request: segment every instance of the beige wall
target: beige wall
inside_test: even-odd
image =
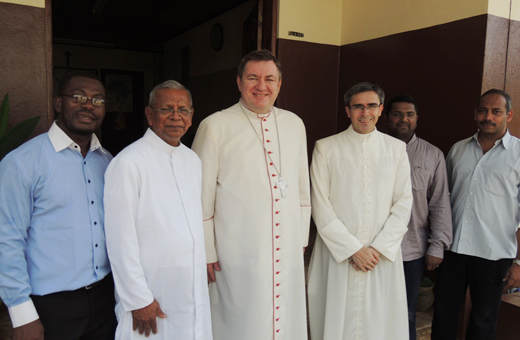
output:
[[[487,13],[488,5],[488,0],[437,0],[433,1],[429,0],[343,0],[342,35],[342,45],[368,40],[399,33],[420,29],[467,18]],[[496,0],[501,2],[506,0]]]
[[[45,0],[3,0],[5,1],[0,1],[0,2],[16,4],[30,6],[36,7],[45,8]]]
[[[342,0],[324,0],[320,1],[312,0],[280,0],[279,5],[278,38],[299,41],[309,42],[339,46],[341,44],[342,14]],[[288,35],[289,30],[305,34],[303,38]]]
[[[312,0],[280,0],[279,7],[278,38],[340,46],[390,35],[429,27],[485,14],[490,14],[501,17],[520,21],[520,0],[400,0],[324,0],[319,2]],[[289,30],[305,34],[303,38],[288,35]]]

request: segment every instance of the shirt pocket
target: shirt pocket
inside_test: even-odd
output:
[[[431,181],[432,176],[432,172],[431,171],[421,167],[413,165],[411,169],[411,173],[412,189],[415,191],[419,192],[423,192],[427,190]]]

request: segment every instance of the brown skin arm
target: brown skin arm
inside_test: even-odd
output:
[[[520,287],[520,265],[513,263],[509,269],[503,281],[507,282],[506,283],[504,289],[505,290],[506,290],[510,288]],[[520,229],[516,231],[517,247],[517,251],[516,258],[519,259],[520,257]]]
[[[442,263],[443,259],[430,255],[426,254],[425,257],[425,261],[427,266],[427,270],[430,271],[434,270]]]
[[[140,309],[134,310],[132,311],[133,323],[133,331],[138,330],[141,335],[144,333],[147,338],[150,334],[150,330],[154,334],[158,333],[156,317],[166,318],[166,314],[162,311],[158,302],[154,299],[152,303],[149,305]]]
[[[216,282],[215,270],[216,271],[220,271],[221,269],[221,268],[218,261],[213,263],[208,263],[207,265],[208,283],[215,282]]]
[[[44,328],[39,318],[36,320],[26,324],[19,327],[13,328],[13,340],[44,340]]]

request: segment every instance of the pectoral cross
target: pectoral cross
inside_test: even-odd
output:
[[[286,197],[287,197],[286,189],[289,187],[288,182],[286,182],[280,175],[279,180],[276,184],[280,189],[281,191],[281,196],[285,198]]]

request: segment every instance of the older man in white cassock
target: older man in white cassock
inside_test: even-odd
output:
[[[136,339],[148,337],[153,332],[155,339],[180,340],[212,340],[206,268],[201,202],[201,162],[195,153],[181,143],[180,139],[191,125],[193,112],[191,93],[177,82],[169,80],[155,87],[150,94],[149,104],[145,110],[149,128],[143,137],[120,152],[107,169],[105,180],[105,225],[108,251],[116,288],[116,314],[119,323],[116,332],[116,339]]]
[[[315,146],[311,168],[312,194],[313,204],[312,213],[318,232],[310,266],[308,287],[311,340],[332,340],[379,339],[408,340],[408,314],[403,265],[400,245],[407,228],[412,206],[412,195],[409,162],[404,142],[379,132],[375,125],[383,109],[384,93],[379,86],[368,83],[361,83],[352,87],[345,95],[346,112],[351,121],[351,126],[341,133],[318,141]]]
[[[273,106],[281,86],[281,65],[269,51],[253,51],[244,57],[238,69],[237,82],[241,95],[240,101],[230,108],[213,114],[202,122],[195,137],[193,148],[201,158],[203,166],[203,206],[211,306],[214,339],[219,340],[303,340],[307,338],[303,253],[303,248],[307,245],[310,216],[310,195],[305,127],[301,119],[292,113]]]

